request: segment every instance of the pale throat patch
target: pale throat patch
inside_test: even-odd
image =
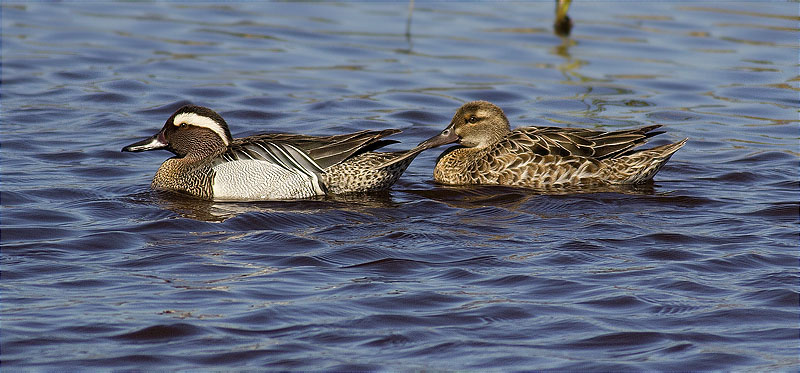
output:
[[[195,113],[181,113],[174,117],[173,123],[176,127],[184,123],[195,126],[209,129],[216,133],[222,140],[225,145],[228,146],[229,142],[224,130],[220,124],[208,117],[199,115]]]

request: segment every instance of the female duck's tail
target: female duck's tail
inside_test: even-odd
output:
[[[686,144],[688,137],[678,142],[638,151],[622,156],[604,160],[606,164],[605,170],[607,174],[605,178],[608,182],[618,184],[632,184],[644,182],[653,178],[656,174],[667,162],[675,152]]]

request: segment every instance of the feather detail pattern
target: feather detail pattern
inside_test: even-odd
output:
[[[316,136],[292,134],[263,134],[233,139],[224,119],[211,109],[189,105],[181,108],[169,118],[160,132],[149,138],[122,148],[132,152],[165,149],[176,154],[160,166],[151,184],[152,189],[182,192],[202,199],[232,201],[243,201],[305,198],[332,193],[339,194],[385,190],[393,185],[415,157],[424,149],[416,148],[406,152],[378,152],[374,151],[397,141],[383,139],[401,131],[394,129],[372,131],[366,130],[347,134],[328,136]]]
[[[655,131],[660,125],[654,125],[633,129],[607,132],[589,129],[550,127],[522,127],[512,131],[504,114],[499,107],[484,101],[477,101],[466,104],[460,108],[447,128],[442,133],[422,143],[434,143],[438,145],[454,141],[460,144],[445,151],[439,158],[434,170],[434,181],[445,184],[494,184],[538,188],[606,184],[636,184],[652,179],[672,155],[686,143],[686,139],[676,143],[643,150],[636,149],[650,138],[663,132]]]

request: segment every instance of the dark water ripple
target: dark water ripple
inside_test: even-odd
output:
[[[2,3],[2,61],[0,197],[0,362],[7,370],[539,370],[584,371],[654,370],[795,371],[800,367],[800,277],[798,255],[800,200],[796,3],[723,3],[573,4],[570,14],[577,26],[569,39],[552,35],[552,5],[529,3],[416,3],[408,36],[406,3],[230,4],[190,3]],[[514,125],[537,124],[613,129],[659,124],[667,131],[653,145],[691,138],[650,184],[619,188],[531,190],[501,187],[446,187],[430,181],[438,151],[422,154],[390,192],[286,202],[212,203],[149,191],[148,182],[167,153],[122,154],[119,149],[156,131],[176,108],[189,102],[209,106],[223,114],[237,136],[265,132],[328,134],[378,128],[402,128],[390,150],[405,149],[439,132],[462,102],[476,98],[502,105]]]

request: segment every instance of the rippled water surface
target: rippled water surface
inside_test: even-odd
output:
[[[800,132],[798,124],[798,4],[794,2],[575,2],[569,12],[576,26],[568,39],[552,34],[552,2],[416,2],[410,22],[407,2],[281,3],[14,3],[2,3],[1,186],[2,210],[0,359],[4,370],[104,369],[457,370],[501,369],[610,370],[797,370],[800,366],[798,242]],[[406,149],[442,130],[462,102],[486,99],[504,108],[513,126],[539,124],[612,130],[661,123],[666,131],[652,145],[691,138],[650,185],[612,190],[540,191],[498,187],[443,187],[432,182],[432,168],[441,149],[422,154],[390,192],[289,202],[210,203],[149,192],[150,179],[168,152],[120,153],[122,147],[156,132],[175,108],[190,102],[214,108],[226,118],[235,136],[266,132],[332,134],[365,129],[399,128],[395,150]]]

